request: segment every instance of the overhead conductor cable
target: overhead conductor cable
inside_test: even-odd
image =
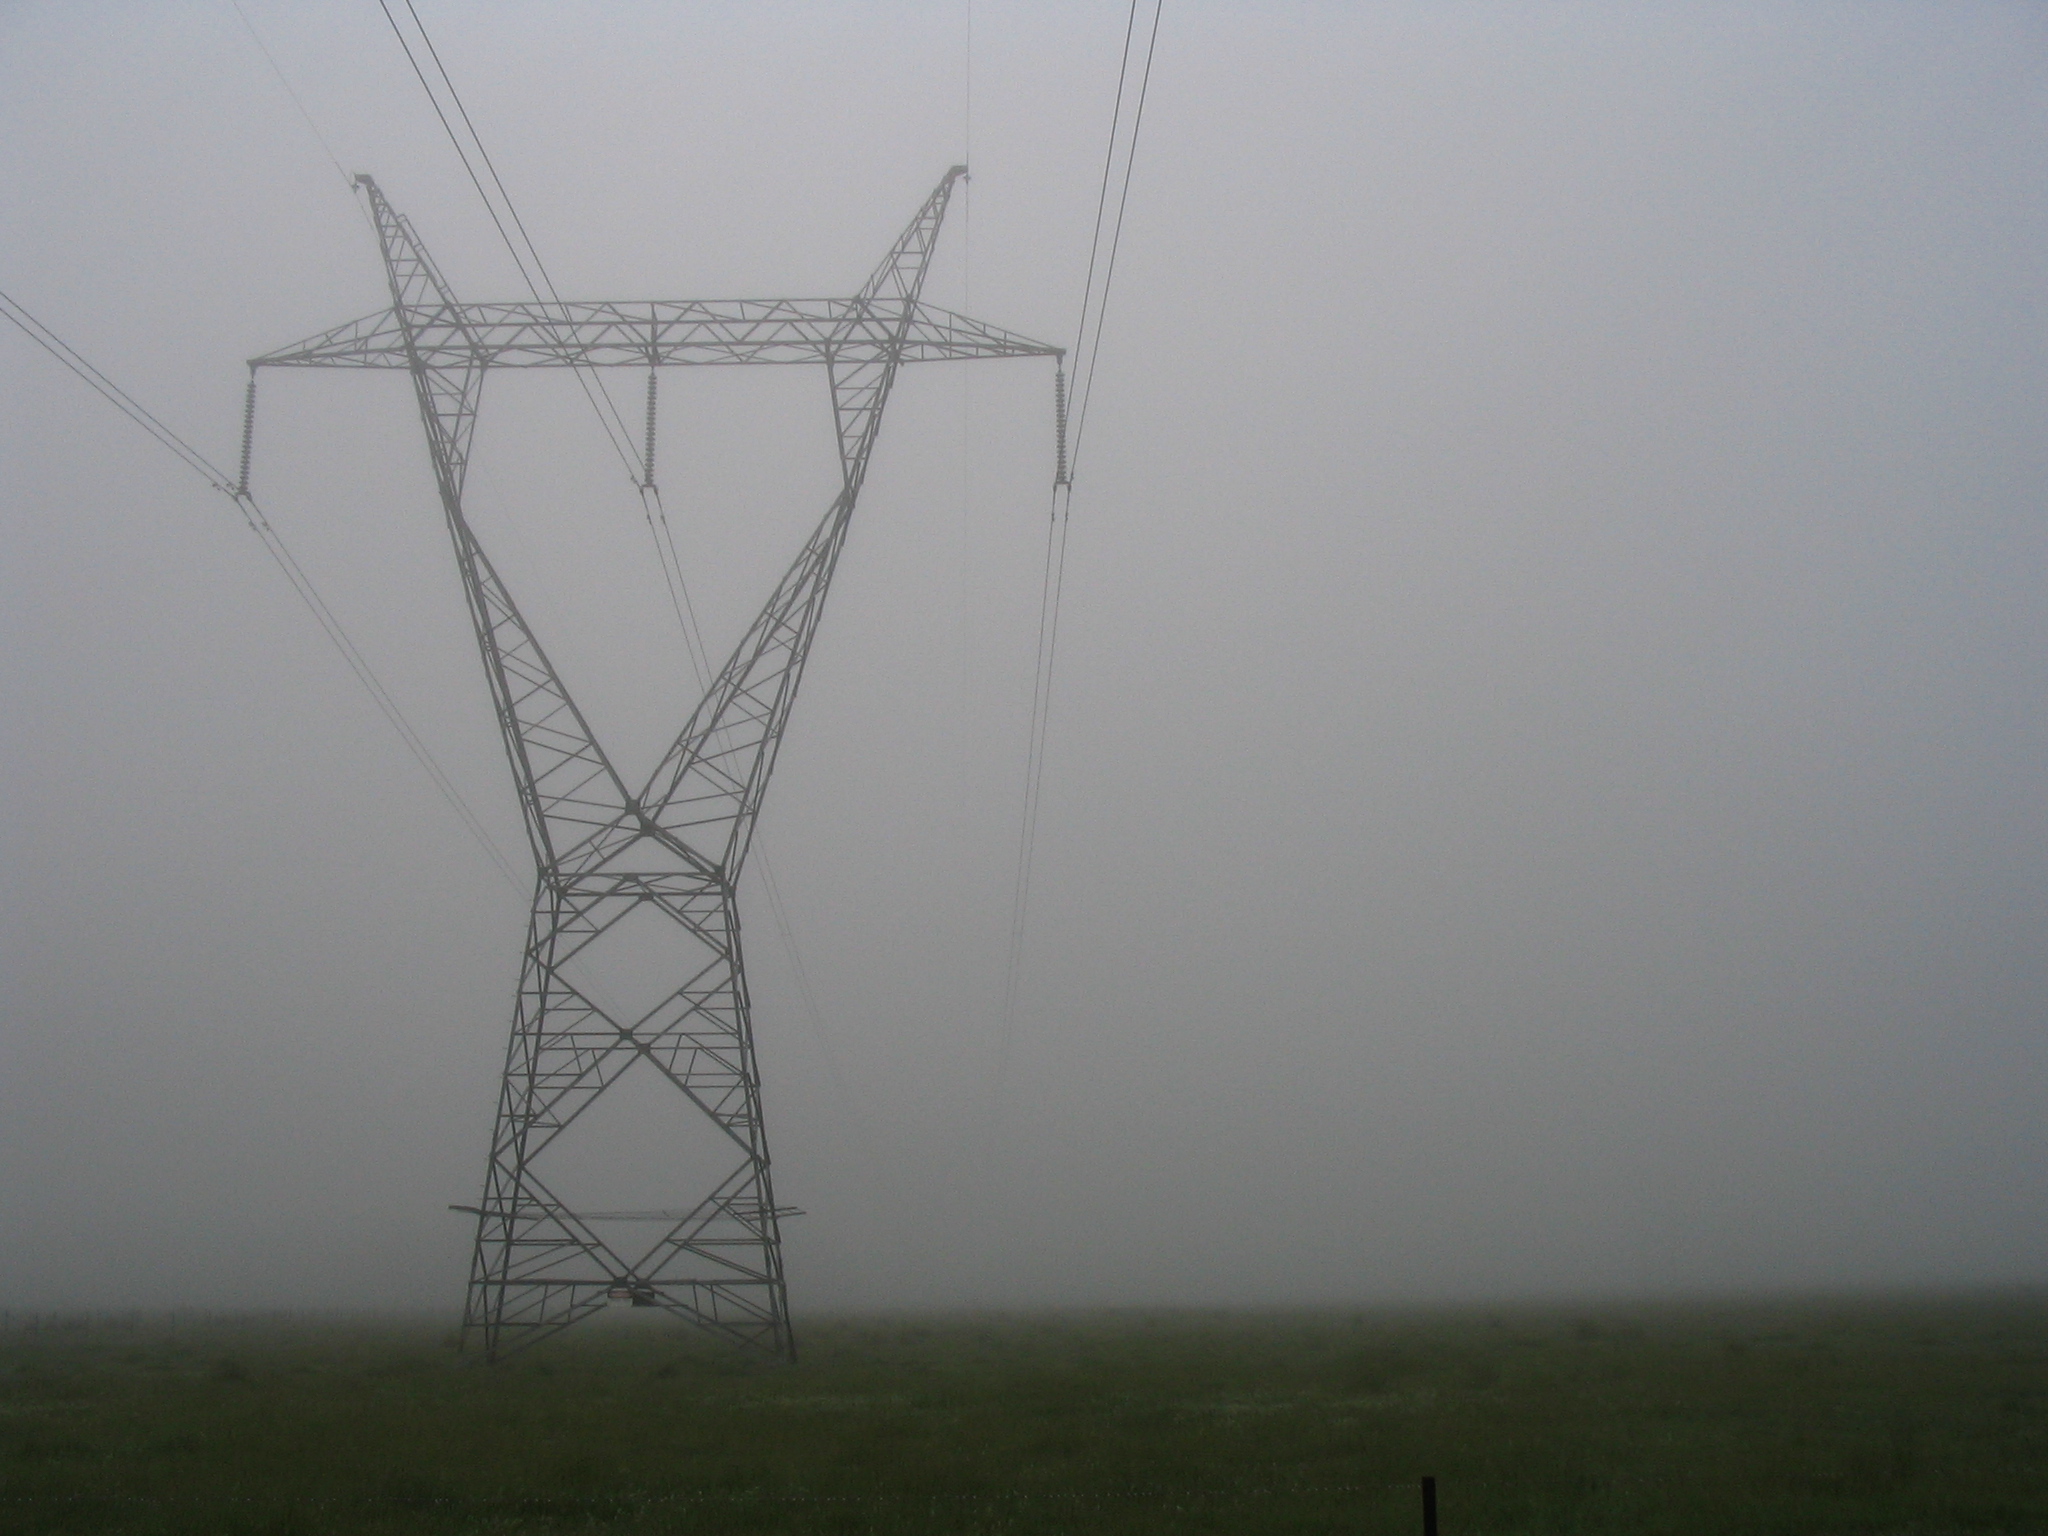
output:
[[[503,853],[407,717],[248,489],[253,440],[255,383],[253,371],[245,396],[242,450],[238,478],[232,479],[6,293],[0,293],[0,313],[237,506],[244,520],[393,729],[491,861],[516,891],[525,888]]]
[[[1071,389],[1062,367],[1055,374],[1056,463],[1043,572],[1031,719],[1009,941],[999,1021],[995,1070],[996,1122],[1001,1118],[1028,918],[1067,552],[1071,496],[1095,381],[1107,302],[1114,274],[1163,5],[1154,0],[1142,63],[1133,82],[1133,52],[1138,33],[1140,0],[1131,0],[1120,66],[1119,82],[1101,180],[1081,312],[1072,354],[1076,370]],[[1127,98],[1132,103],[1127,125],[1125,114]]]

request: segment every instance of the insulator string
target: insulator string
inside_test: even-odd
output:
[[[1056,473],[1054,487],[1065,487],[1071,485],[1068,456],[1068,404],[1066,376],[1063,365],[1058,365],[1055,374]]]
[[[239,471],[236,494],[240,498],[248,498],[257,394],[257,370],[251,366],[246,389]]]
[[[655,463],[657,408],[658,368],[650,363],[647,380],[645,414],[645,445],[643,459],[644,476],[641,488],[652,491],[655,487]]]

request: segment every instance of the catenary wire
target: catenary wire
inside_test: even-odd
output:
[[[1092,372],[1084,348],[1095,290],[1095,276],[1102,249],[1102,230],[1122,125],[1124,96],[1128,85],[1130,52],[1135,30],[1138,0],[1131,0],[1120,60],[1119,77],[1095,212],[1081,309],[1077,325],[1073,351],[1078,376],[1085,367]]]
[[[1101,290],[1094,303],[1094,327],[1085,358],[1080,354],[1083,338],[1088,336],[1088,291],[1084,291],[1083,319],[1076,340],[1076,363],[1082,386],[1080,402],[1073,414],[1071,439],[1064,442],[1063,474],[1056,480],[1040,624],[1041,661],[1034,688],[1033,741],[1027,769],[1029,782],[1015,905],[1016,919],[1013,942],[1017,957],[1010,968],[1009,1006],[1014,1007],[1014,977],[1021,955],[1040,808],[1047,726],[1058,650],[1063,591],[1069,539],[1072,483],[1095,380],[1109,293],[1113,280],[1163,5],[1156,0],[1122,174]],[[1111,163],[1106,161],[1102,195],[1099,199],[1094,243],[1099,245]],[[1128,22],[1122,72],[1128,75],[1132,27]],[[1087,290],[1092,291],[1095,254],[1092,249]],[[1133,0],[1129,23],[1136,23],[1137,2]],[[1114,123],[1111,138],[1112,158],[1116,139]],[[1124,87],[1120,78],[1119,109]]]
[[[559,311],[563,304],[489,156],[433,43],[410,0],[405,0],[406,8],[459,116],[505,207],[502,215],[478,172],[468,149],[387,0],[378,3],[460,161],[535,302],[552,302]],[[578,365],[573,371],[613,450],[637,488],[645,479],[631,447],[632,433],[600,379],[593,385],[588,367]],[[525,244],[524,252],[505,222],[509,217]]]
[[[1079,405],[1075,411],[1069,457],[1069,479],[1078,460],[1096,376],[1096,364],[1102,341],[1104,316],[1117,261],[1139,135],[1147,99],[1164,0],[1156,0],[1125,162],[1101,294],[1096,304],[1095,327],[1086,364]],[[1079,365],[1079,338],[1077,334],[1076,354]]]
[[[524,887],[510,863],[406,715],[254,497],[16,301],[0,291],[0,313],[236,506],[246,523],[403,743],[513,890],[524,892]]]
[[[1077,372],[1072,393],[1061,393],[1060,405],[1074,400],[1071,437],[1053,488],[1042,580],[1024,794],[1013,883],[1011,921],[999,1018],[993,1089],[995,1108],[991,1123],[1000,1131],[1028,921],[1069,538],[1072,485],[1101,345],[1103,321],[1116,263],[1164,1],[1155,0],[1127,136],[1124,130],[1124,104],[1131,85],[1132,48],[1137,36],[1139,0],[1131,0],[1120,61],[1119,79],[1101,179],[1080,316],[1073,352]],[[1117,186],[1114,217],[1109,217],[1112,184]],[[1104,251],[1104,221],[1109,220],[1109,243]]]
[[[234,11],[308,128],[320,145],[338,175],[353,193],[354,179],[345,168],[265,41],[245,11],[240,0],[229,0]]]

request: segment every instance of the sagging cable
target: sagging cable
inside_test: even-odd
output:
[[[8,295],[0,292],[0,313],[237,507],[241,517],[403,743],[513,890],[523,891],[522,882],[452,780],[448,776],[294,554],[247,490],[253,422],[254,375],[245,396],[244,439],[239,482],[231,481],[221,469]]]

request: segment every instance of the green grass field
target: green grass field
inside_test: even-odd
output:
[[[0,1329],[0,1530],[30,1532],[1417,1532],[1419,1474],[1440,1479],[1443,1534],[2048,1532],[2048,1296],[1934,1300],[1409,1314],[1159,1314],[811,1321],[801,1333],[806,1358],[795,1368],[750,1364],[667,1323],[594,1324],[494,1369],[457,1355],[447,1331],[418,1323],[284,1320],[13,1320]]]

